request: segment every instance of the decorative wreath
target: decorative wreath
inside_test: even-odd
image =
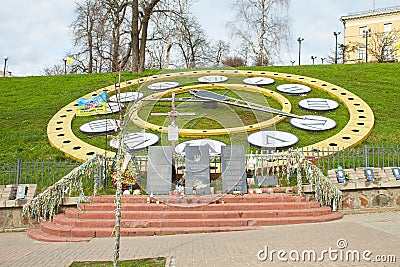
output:
[[[137,178],[135,168],[133,163],[132,160],[130,160],[125,170],[121,174],[121,180],[122,188],[123,190],[128,189],[128,187],[132,186],[132,187],[137,184]],[[115,167],[114,169],[111,173],[111,177],[113,182],[116,187],[117,183],[117,170]],[[123,163],[123,159],[120,159],[117,164],[118,164],[119,169],[121,169]]]

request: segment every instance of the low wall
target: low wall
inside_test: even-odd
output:
[[[24,230],[31,226],[36,221],[30,221],[22,216],[22,207],[29,200],[7,200],[6,204],[0,207],[0,232],[15,231]],[[64,211],[67,207],[76,206],[77,201],[77,197],[68,197],[63,200],[62,206],[60,206],[59,211]]]
[[[367,181],[365,174],[365,168],[358,169],[346,169],[344,170],[347,175],[346,183],[338,183],[336,176],[336,170],[332,170],[328,171],[328,178],[343,192],[343,200],[339,209],[345,213],[371,212],[375,212],[391,210],[400,210],[400,180],[396,180],[392,172],[392,168],[372,168],[374,176],[374,181],[372,182]],[[312,200],[314,191],[308,186],[304,186],[304,191]]]
[[[16,231],[26,229],[29,225],[29,224],[28,220],[22,218],[22,206],[18,207],[6,207],[0,208],[0,232],[11,231]]]

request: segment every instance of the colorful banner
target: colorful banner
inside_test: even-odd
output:
[[[78,101],[77,116],[88,116],[100,114],[107,114],[107,102],[108,96],[107,92],[104,92],[92,98],[80,98]]]

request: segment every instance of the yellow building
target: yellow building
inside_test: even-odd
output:
[[[400,60],[400,6],[392,7],[350,14],[346,16],[342,16],[340,20],[344,23],[344,43],[341,47],[344,52],[344,63],[381,62],[391,62]]]

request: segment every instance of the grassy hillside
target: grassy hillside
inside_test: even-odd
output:
[[[99,88],[112,84],[115,78],[110,74],[94,74],[90,75],[68,75],[45,77],[29,77],[0,79],[0,90],[1,94],[0,103],[0,142],[1,146],[0,153],[0,162],[6,162],[13,161],[18,158],[27,159],[39,159],[43,160],[64,158],[64,155],[49,145],[46,134],[46,126],[51,117],[62,107],[85,94]],[[262,68],[263,70],[290,73],[318,78],[345,88],[363,98],[374,110],[376,119],[375,127],[370,137],[366,140],[365,144],[386,144],[399,143],[400,130],[399,123],[400,107],[398,99],[400,99],[400,81],[397,76],[400,69],[400,62],[390,64],[335,65],[279,67],[272,67]],[[133,74],[125,73],[124,76],[127,80],[135,78]]]

